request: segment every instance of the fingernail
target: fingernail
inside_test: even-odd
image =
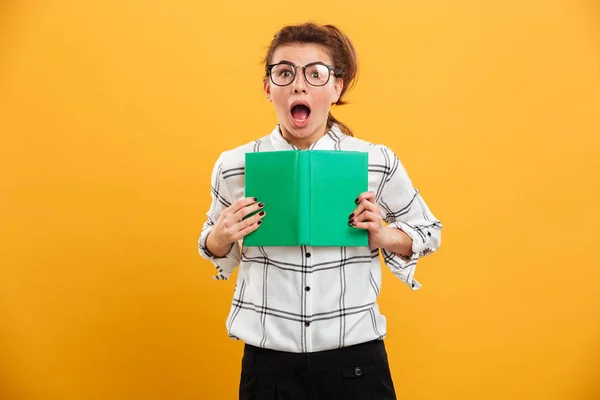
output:
[[[260,214],[261,216],[265,214],[265,213],[266,212],[263,211],[259,212],[259,216]]]
[[[252,199],[255,201],[259,200],[255,197]]]
[[[358,196],[355,200],[355,203],[358,204],[359,203],[359,199]]]
[[[259,205],[258,206],[262,208],[264,205],[264,204],[265,203],[261,202],[257,204]]]
[[[262,224],[262,220],[259,220],[257,223],[258,225]]]
[[[348,224],[354,226],[355,224],[353,219],[350,219],[348,222]]]
[[[349,215],[349,219],[352,219],[354,217],[354,213],[352,213]]]

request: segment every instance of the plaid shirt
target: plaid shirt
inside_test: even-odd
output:
[[[317,150],[348,150],[369,152],[369,190],[376,194],[376,201],[388,226],[404,230],[413,240],[413,257],[405,260],[395,253],[380,249],[368,247],[244,247],[242,241],[236,242],[228,254],[221,258],[214,257],[206,247],[206,238],[223,210],[244,196],[244,172],[245,152],[296,150],[281,134],[278,125],[270,135],[220,154],[212,173],[212,201],[198,241],[199,255],[215,264],[218,273],[213,279],[226,280],[238,265],[239,267],[232,303],[226,323],[227,331],[231,339],[240,339],[252,345],[290,352],[310,352],[342,347],[386,337],[386,319],[379,311],[377,300],[381,286],[381,260],[395,275],[415,291],[422,286],[413,278],[418,259],[437,250],[440,244],[442,224],[434,216],[415,188],[398,158],[389,148],[344,135],[335,124],[329,132],[309,148]]]

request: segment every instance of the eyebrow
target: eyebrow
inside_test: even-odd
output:
[[[296,64],[288,60],[283,59],[274,64],[285,62],[295,65],[297,65]],[[323,61],[319,60],[315,61],[312,61],[304,65],[306,65],[316,63],[320,63],[327,64]]]

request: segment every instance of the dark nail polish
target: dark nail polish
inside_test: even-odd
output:
[[[258,199],[255,197],[252,199],[256,202]]]
[[[264,207],[264,203],[263,202],[259,202],[261,203],[258,203],[258,205],[260,208]]]
[[[266,212],[262,211],[260,212],[259,213],[260,217],[261,216],[265,214],[265,213]]]
[[[355,224],[353,219],[350,219],[348,222],[348,224],[354,226]]]
[[[359,198],[356,198],[355,201],[356,204],[360,203],[359,202]]]
[[[351,219],[354,217],[354,213],[351,213],[348,218]]]
[[[262,220],[259,220],[257,223],[258,225],[262,224]]]

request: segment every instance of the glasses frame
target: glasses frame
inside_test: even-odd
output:
[[[271,64],[267,65],[266,70],[269,76],[271,81],[274,85],[282,87],[287,86],[293,83],[296,78],[297,74],[297,69],[302,68],[305,81],[310,85],[314,87],[321,87],[327,85],[331,78],[332,72],[334,77],[338,77],[338,73],[334,66],[329,65],[319,61],[310,63],[303,66],[298,66],[290,62],[286,61],[282,61],[275,64]],[[324,66],[328,69],[329,73],[328,77],[324,84],[320,85],[315,85],[309,82],[306,75],[306,69],[315,65],[320,65]],[[294,72],[292,80],[288,83],[283,85],[278,84],[273,80],[272,73],[272,69],[276,66],[284,64],[292,67]]]

